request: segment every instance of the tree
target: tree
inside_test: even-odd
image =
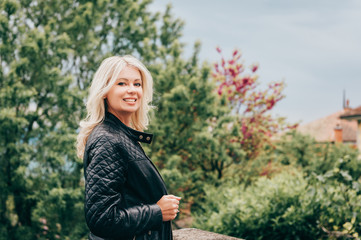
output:
[[[6,0],[0,3],[0,150],[1,157],[0,168],[0,185],[2,189],[0,196],[0,237],[7,239],[81,239],[87,235],[82,209],[83,195],[82,161],[76,158],[74,145],[79,122],[84,116],[84,99],[92,77],[101,60],[110,55],[132,54],[139,57],[148,65],[158,65],[167,61],[180,53],[174,51],[173,45],[180,36],[183,23],[177,19],[170,18],[170,6],[165,13],[151,13],[147,8],[151,1],[109,0],[100,1]]]
[[[199,194],[199,190],[205,177],[205,173],[201,171],[201,165],[199,161],[201,153],[206,153],[208,149],[196,149],[199,143],[199,137],[203,134],[207,134],[209,124],[208,120],[216,113],[216,96],[212,92],[214,87],[209,81],[209,68],[206,66],[199,66],[197,57],[199,49],[199,44],[195,44],[195,54],[188,60],[182,59],[180,55],[175,56],[162,65],[158,65],[156,69],[152,69],[155,73],[156,79],[155,83],[156,95],[155,101],[156,109],[154,113],[155,117],[151,122],[150,130],[156,135],[155,140],[150,147],[149,152],[152,160],[156,162],[168,186],[170,193],[177,195],[185,196],[186,202],[192,203],[194,196]],[[173,52],[181,52],[181,46],[174,42],[173,47]]]
[[[201,46],[196,42],[194,55],[186,60],[179,55],[168,61],[163,65],[152,71],[156,73],[155,87],[157,91],[155,116],[151,123],[150,129],[156,136],[155,140],[148,150],[152,160],[156,162],[169,188],[170,193],[184,197],[183,203],[197,207],[204,195],[203,188],[205,182],[216,184],[220,184],[220,180],[224,175],[224,169],[240,159],[242,155],[237,145],[229,141],[232,129],[228,130],[224,128],[225,124],[231,122],[232,118],[223,116],[229,114],[229,108],[225,107],[214,90],[216,86],[210,80],[211,67],[207,64],[200,65],[197,56]],[[181,46],[176,44],[172,45],[175,53],[181,51]]]
[[[233,53],[233,59],[227,62],[223,58],[220,67],[217,64],[213,73],[207,64],[200,67],[198,63],[197,55],[200,45],[195,45],[195,55],[188,60],[184,60],[178,55],[155,70],[157,78],[155,87],[159,94],[156,100],[156,116],[150,128],[156,134],[156,140],[151,147],[150,156],[162,170],[163,176],[170,185],[170,191],[175,194],[184,194],[186,201],[196,207],[204,195],[203,187],[205,182],[215,185],[219,185],[239,174],[246,160],[253,159],[261,151],[265,143],[269,143],[272,135],[281,129],[281,119],[274,119],[268,113],[278,101],[284,97],[281,92],[283,88],[283,83],[272,83],[267,90],[261,91],[257,89],[256,77],[256,67],[252,68],[252,76],[242,75],[245,69],[239,62],[241,56],[238,51]],[[175,42],[173,46],[173,52],[180,52],[182,47]]]
[[[225,96],[227,100],[227,105],[232,109],[232,113],[238,116],[234,124],[239,126],[240,134],[231,140],[233,142],[238,142],[240,147],[245,151],[248,159],[254,159],[262,150],[265,145],[271,143],[272,136],[282,130],[289,128],[293,128],[297,125],[292,126],[285,123],[285,118],[280,117],[276,118],[271,115],[270,112],[278,102],[285,97],[282,92],[284,88],[284,82],[278,82],[270,83],[265,90],[259,89],[258,76],[256,73],[258,69],[257,63],[251,66],[248,72],[246,67],[241,61],[241,52],[235,49],[230,60],[226,60],[222,55],[221,49],[217,48],[222,57],[220,62],[214,64],[214,68],[212,76],[217,85],[217,91],[219,96]]]

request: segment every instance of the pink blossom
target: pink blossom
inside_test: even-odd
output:
[[[258,65],[253,65],[252,68],[252,72],[256,72],[258,68]]]
[[[243,80],[243,85],[245,85],[249,84],[250,80],[248,77],[247,77],[243,78],[242,82]]]
[[[229,69],[230,73],[232,76],[232,77],[236,77],[236,73],[234,69],[230,68],[232,69]]]
[[[218,71],[219,73],[219,66],[217,62],[214,66],[217,73]]]
[[[268,104],[267,108],[268,110],[272,109],[275,103],[275,101],[276,100],[273,99],[269,100],[267,106]]]
[[[242,125],[242,126],[241,130],[243,134],[245,134],[247,130],[247,129],[246,125]]]
[[[221,95],[222,95],[222,90],[225,84],[226,83],[222,83],[219,87],[218,90],[218,94]]]

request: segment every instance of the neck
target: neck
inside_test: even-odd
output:
[[[130,127],[131,127],[131,114],[127,115],[129,114],[120,114],[116,112],[111,109],[108,109],[108,112],[112,113],[115,116],[123,123],[127,126]]]

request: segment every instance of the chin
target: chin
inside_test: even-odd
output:
[[[138,108],[126,108],[128,109],[124,109],[123,111],[129,113],[134,113],[138,111],[140,109]]]

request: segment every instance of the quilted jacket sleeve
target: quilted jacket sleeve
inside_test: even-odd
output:
[[[85,190],[85,215],[87,224],[91,232],[100,237],[105,238],[121,238],[134,236],[146,231],[151,230],[160,229],[162,224],[162,215],[160,207],[156,204],[148,205],[142,205],[126,208],[121,204],[122,200],[121,189],[123,187],[127,170],[127,162],[124,158],[124,153],[122,153],[120,147],[113,143],[112,140],[102,135],[98,140],[89,147],[86,154],[89,164],[85,170],[86,183]]]

